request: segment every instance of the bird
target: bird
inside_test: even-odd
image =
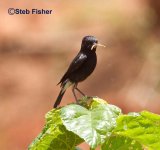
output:
[[[59,94],[54,104],[53,108],[57,108],[57,106],[59,106],[61,101],[64,94],[68,88],[68,87],[72,86],[72,91],[76,101],[78,104],[78,100],[75,92],[76,89],[81,95],[85,96],[85,94],[77,87],[79,82],[80,82],[84,81],[87,77],[91,75],[95,68],[97,63],[97,59],[96,50],[97,46],[101,46],[106,47],[103,45],[98,43],[98,41],[96,37],[90,35],[83,37],[80,50],[69,66],[66,72],[62,77],[60,81],[57,85],[61,84],[60,85],[61,89]]]

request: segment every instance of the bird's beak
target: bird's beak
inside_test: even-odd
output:
[[[98,46],[105,47],[107,46],[97,43],[96,43],[92,45],[91,50],[95,47]]]

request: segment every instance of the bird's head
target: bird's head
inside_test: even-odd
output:
[[[85,51],[90,50],[96,51],[97,46],[101,46],[106,47],[103,45],[98,43],[97,37],[96,39],[94,36],[86,36],[82,39],[81,50],[87,50]]]

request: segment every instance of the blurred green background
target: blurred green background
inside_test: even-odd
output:
[[[75,1],[71,0],[65,1],[38,0],[34,1],[28,0],[7,0],[0,3],[0,16],[1,20],[0,27],[0,121],[0,150],[25,150],[31,142],[41,130],[44,125],[44,115],[51,109],[60,89],[57,84],[73,58],[79,50],[82,38],[87,35],[92,35],[98,38],[99,42],[107,46],[106,48],[97,48],[98,64],[93,74],[84,82],[79,85],[80,89],[88,95],[95,96],[105,99],[110,103],[114,104],[122,108],[124,113],[135,111],[147,110],[156,113],[160,113],[160,19],[160,1],[146,0],[123,0],[109,1],[103,0],[95,1],[87,0]],[[35,8],[42,9],[52,9],[54,12],[50,15],[8,15],[8,8],[30,9]],[[73,102],[74,98],[69,88],[62,101],[62,105]],[[81,144],[81,148],[87,149],[86,145]]]

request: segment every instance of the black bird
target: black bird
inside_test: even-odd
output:
[[[82,94],[84,96],[86,95],[77,88],[78,83],[86,79],[94,70],[96,66],[97,62],[96,50],[97,46],[102,46],[106,47],[104,45],[98,44],[98,40],[93,36],[85,36],[82,41],[81,48],[79,52],[75,58],[74,58],[69,67],[67,71],[63,76],[58,84],[61,84],[61,90],[54,105],[54,109],[55,108],[59,105],[64,94],[66,90],[69,86],[73,85],[72,91],[74,96],[77,102],[77,96],[76,98],[75,90],[76,90]]]

